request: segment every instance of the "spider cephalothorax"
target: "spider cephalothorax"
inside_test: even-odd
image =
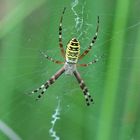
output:
[[[90,44],[86,50],[81,54],[80,53],[80,45],[79,41],[75,38],[73,38],[68,42],[67,46],[66,51],[64,50],[62,40],[62,22],[64,13],[66,8],[64,8],[60,21],[59,28],[59,45],[61,52],[62,55],[65,60],[64,62],[57,60],[55,60],[42,52],[41,52],[45,57],[46,58],[51,61],[57,64],[63,64],[62,68],[55,73],[47,82],[35,90],[31,92],[34,93],[41,91],[37,98],[37,100],[44,94],[48,87],[54,83],[60,76],[62,74],[65,72],[65,74],[67,74],[74,75],[76,78],[84,94],[84,95],[87,105],[90,105],[91,102],[93,102],[93,100],[90,94],[89,93],[88,89],[86,86],[79,73],[77,70],[77,65],[81,66],[86,67],[92,64],[97,62],[98,60],[99,59],[94,59],[94,60],[86,64],[78,64],[78,60],[81,60],[91,49],[97,38],[97,35],[99,27],[99,16],[98,18],[96,32]]]

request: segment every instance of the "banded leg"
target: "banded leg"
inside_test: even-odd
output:
[[[87,105],[89,106],[92,101],[93,103],[93,100],[90,94],[89,93],[89,92],[85,84],[80,75],[78,71],[75,71],[73,72],[82,90],[83,91],[86,102]]]
[[[96,40],[98,35],[99,25],[99,17],[98,15],[97,22],[96,32],[88,48],[79,56],[79,60],[83,58],[83,57],[87,55],[87,54],[91,49]]]
[[[64,62],[57,60],[55,60],[51,57],[50,57],[46,54],[42,52],[40,53],[47,59],[57,64],[64,64]]]
[[[94,59],[90,62],[86,64],[87,63],[83,64],[77,64],[77,66],[79,66],[86,67],[95,63],[99,61],[99,59],[100,59],[105,56],[103,55],[99,57]]]
[[[94,60],[86,64],[78,64],[78,66],[86,67],[94,63],[98,62],[98,59],[94,59]]]
[[[62,55],[65,59],[65,51],[63,47],[62,38],[62,26],[63,16],[65,12],[66,8],[67,7],[65,7],[62,13],[62,15],[60,19],[59,30],[59,45],[61,52]]]
[[[40,87],[33,91],[32,90],[32,94],[36,93],[40,91],[41,91],[36,100],[40,99],[50,85],[51,85],[63,74],[65,70],[63,66],[62,68],[55,73],[47,82]]]

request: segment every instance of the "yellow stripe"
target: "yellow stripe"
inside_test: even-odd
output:
[[[78,44],[78,46],[75,46],[69,45],[68,48],[72,47],[73,48],[80,48]]]
[[[75,57],[69,56],[67,57],[70,58],[78,58],[74,56]]]
[[[72,52],[79,53],[79,51],[73,51],[68,49],[66,52],[71,52],[74,53]]]
[[[73,61],[73,63],[77,63],[80,52],[80,45],[78,41],[77,42],[71,41],[67,44],[66,54],[66,58],[67,62],[69,62]],[[71,43],[75,43],[78,45],[71,45]],[[72,59],[74,60],[71,60]]]

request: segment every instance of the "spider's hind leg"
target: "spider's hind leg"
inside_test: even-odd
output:
[[[44,89],[45,85],[44,84],[42,85],[38,88],[32,91],[30,94],[34,94],[37,93],[43,89]]]
[[[61,69],[56,72],[56,73],[45,83],[44,84],[35,90],[32,91],[31,94],[34,94],[34,93],[39,93],[39,95],[38,95],[36,100],[40,99],[43,95],[45,92],[49,88],[49,86],[51,86],[61,76],[61,74],[63,74],[65,70],[63,66]],[[40,93],[39,92],[40,92]]]
[[[80,75],[78,71],[75,71],[73,72],[80,86],[80,87],[82,90],[83,91],[86,102],[86,103],[89,107],[90,103],[94,103],[93,100],[93,99],[90,94],[87,87],[86,86]]]

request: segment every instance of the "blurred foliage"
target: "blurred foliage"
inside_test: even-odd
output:
[[[58,137],[62,140],[139,140],[140,134],[140,112],[139,108],[140,104],[140,52],[140,9],[139,11],[140,0],[110,0],[106,1],[96,0],[71,0],[65,1],[43,0],[1,0],[0,3],[0,140],[14,139],[15,140],[21,139],[26,140],[52,140],[49,132],[51,128],[55,130]],[[97,16],[100,15],[100,26],[98,40],[89,54],[81,61],[86,62],[91,61],[94,57],[104,55],[104,57],[97,63],[91,66],[84,68],[77,67],[85,81],[90,93],[94,96],[95,104],[87,108],[81,91],[77,82],[73,76],[62,75],[58,81],[48,89],[44,97],[38,102],[35,101],[36,95],[30,96],[27,93],[38,87],[52,76],[61,66],[53,64],[40,55],[40,50],[46,52],[52,57],[56,59],[63,60],[58,46],[58,30],[59,22],[62,11],[65,6],[67,7],[63,22],[63,42],[66,46],[67,42],[73,37],[77,37],[81,44],[81,52],[86,48],[95,32],[97,21]],[[59,111],[59,118],[52,127],[51,122],[57,108]],[[1,122],[7,124],[9,128],[13,130],[20,138],[12,135],[12,132],[8,131]]]

